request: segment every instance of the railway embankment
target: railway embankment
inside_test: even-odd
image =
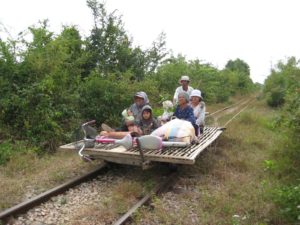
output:
[[[281,145],[280,133],[272,125],[277,112],[266,107],[264,102],[255,100],[228,125],[226,130],[216,142],[200,155],[195,165],[185,165],[180,167],[178,179],[168,190],[152,199],[150,206],[143,207],[134,214],[132,222],[136,224],[288,224],[277,214],[277,209],[272,200],[271,190],[277,187],[278,183],[274,174],[275,169],[272,165],[273,151]],[[112,166],[110,174],[96,180],[90,189],[85,185],[80,189],[72,191],[63,197],[58,197],[53,199],[55,207],[47,211],[47,205],[39,210],[33,210],[33,215],[39,215],[39,221],[53,223],[53,218],[64,215],[61,219],[65,224],[110,224],[123,214],[164,176],[164,167],[160,166],[143,171],[136,166]],[[54,155],[42,159],[25,156],[14,159],[5,166],[0,168],[0,186],[2,191],[0,195],[1,210],[12,206],[25,199],[30,198],[66,180],[92,169],[97,166],[97,162],[88,163],[82,162],[76,154],[68,152],[59,152]],[[215,119],[208,119],[208,122],[223,124],[231,118],[234,112],[229,110],[224,112]],[[30,221],[34,222],[37,216],[32,216]],[[49,212],[54,210],[52,218]],[[65,207],[69,204],[75,208]],[[91,191],[84,192],[87,188]],[[94,196],[90,200],[90,195]]]

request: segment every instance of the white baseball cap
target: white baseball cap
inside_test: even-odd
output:
[[[203,98],[201,94],[201,91],[196,89],[192,91],[190,97],[197,96],[195,97],[200,97],[202,100]]]

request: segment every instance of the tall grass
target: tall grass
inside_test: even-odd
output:
[[[268,109],[261,102],[257,102],[230,123],[227,129],[217,141],[200,156],[194,166],[184,166],[181,171],[181,180],[173,187],[173,191],[167,193],[153,203],[155,207],[153,211],[143,209],[139,212],[144,216],[139,216],[136,221],[137,224],[146,224],[152,221],[163,224],[289,224],[288,220],[281,216],[273,200],[273,190],[280,186],[280,181],[275,177],[276,169],[265,162],[275,162],[273,155],[273,151],[281,141],[281,136],[276,129],[272,124],[277,112]],[[183,192],[176,193],[177,188]],[[141,217],[145,219],[141,222]]]

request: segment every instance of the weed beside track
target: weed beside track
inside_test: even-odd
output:
[[[181,166],[179,172],[179,179],[169,191],[153,199],[150,207],[143,207],[135,214],[133,220],[133,224],[287,224],[279,217],[271,198],[270,191],[277,186],[277,181],[269,175],[273,169],[266,164],[270,158],[271,150],[276,147],[280,138],[280,134],[272,129],[272,119],[276,112],[270,110],[261,102],[254,101],[252,105],[244,111],[228,125],[227,129],[214,144],[201,154],[193,166]],[[24,192],[21,185],[31,186],[33,190],[39,190],[51,185],[56,182],[93,166],[92,164],[86,164],[80,161],[76,154],[64,157],[64,160],[60,161],[60,153],[56,156],[52,156],[42,163],[37,159],[31,162],[31,166],[22,170],[9,170],[10,166],[1,169],[1,186],[5,191],[5,185],[12,185],[16,192],[6,192],[1,198],[2,207],[7,207],[14,204],[24,197]],[[86,206],[80,209],[81,215],[68,222],[72,224],[87,224],[86,220],[95,222],[92,224],[104,224],[97,221],[98,215],[105,216],[105,221],[109,221],[130,206],[132,199],[140,198],[133,194],[152,187],[155,183],[154,175],[162,172],[161,167],[145,171],[132,167],[122,167],[130,171],[129,176],[116,186],[111,187],[112,193],[111,197],[105,199],[105,208],[100,205],[93,207]],[[226,121],[230,116],[229,112],[220,122]],[[61,163],[59,167],[57,161]]]

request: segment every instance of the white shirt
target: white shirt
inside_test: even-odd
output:
[[[196,106],[191,105],[191,106],[193,109],[194,115],[196,119],[196,123],[198,126],[201,125],[205,125],[205,112],[206,110],[205,103],[202,101]]]
[[[175,103],[179,102],[178,101],[178,95],[180,92],[184,92],[188,93],[189,97],[191,93],[194,89],[190,86],[188,86],[188,90],[187,91],[183,90],[182,86],[181,86],[177,88],[176,87],[175,93],[173,98]]]

